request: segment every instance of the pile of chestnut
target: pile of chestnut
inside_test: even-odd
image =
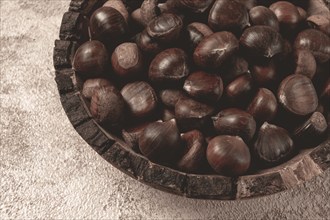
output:
[[[330,47],[330,12],[319,0],[302,1],[234,0],[143,0],[137,9],[127,8],[124,0],[109,0],[88,18],[89,41],[85,42],[77,49],[73,62],[73,67],[78,77],[83,80],[82,94],[86,99],[92,115],[97,122],[115,134],[117,130],[130,147],[154,162],[188,173],[210,174],[214,173],[230,176],[238,176],[268,167],[275,166],[289,160],[303,148],[316,146],[327,138],[330,100],[330,78],[329,69]]]

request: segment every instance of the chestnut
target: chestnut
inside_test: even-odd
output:
[[[263,6],[256,6],[249,11],[250,20],[253,26],[254,25],[262,25],[269,26],[273,28],[277,31],[279,31],[279,22],[274,12],[268,8]]]
[[[148,125],[143,131],[139,139],[139,148],[142,154],[147,157],[150,161],[154,162],[165,163],[175,163],[176,159],[183,148],[181,139],[179,131],[174,120],[166,122],[154,122]]]
[[[146,30],[144,30],[136,36],[135,41],[139,48],[144,52],[148,54],[156,54],[161,52],[163,48],[163,47],[160,43],[153,39],[149,36]]]
[[[267,62],[265,62],[262,64],[256,64],[251,67],[251,74],[253,78],[257,85],[261,87],[265,87],[269,88],[275,86],[279,78],[279,76],[275,61],[273,60],[275,59],[272,59]]]
[[[157,17],[149,23],[146,29],[146,30],[150,37],[155,39],[161,42],[168,43],[172,42],[178,39],[181,33],[182,27],[183,27],[183,23],[182,19],[178,16],[174,14],[167,13],[161,15]]]
[[[154,19],[158,16],[159,12],[158,5],[158,0],[144,0],[141,6],[141,18],[144,24],[147,25]]]
[[[221,135],[225,135],[240,136],[245,142],[249,142],[253,137],[255,133],[256,129],[256,123],[252,115],[242,110],[235,108],[230,108],[220,111],[216,116],[212,118],[213,120],[213,124],[215,128],[217,134]]]
[[[112,66],[115,73],[119,76],[123,78],[137,78],[143,74],[142,72],[143,70],[144,65],[143,60],[143,56],[140,50],[136,44],[134,43],[124,43],[117,46],[112,55],[111,60]]]
[[[111,7],[102,7],[96,10],[95,10],[90,19],[90,27],[92,39],[96,39],[101,41],[110,47],[115,47],[118,42],[122,41],[122,38],[127,34],[128,28],[127,22],[121,13],[115,9]]]
[[[307,18],[307,22],[310,27],[317,29],[321,31],[329,36],[330,36],[330,21],[329,14],[325,15],[312,15]]]
[[[299,116],[305,116],[315,111],[318,105],[318,97],[312,82],[309,78],[303,75],[299,74],[294,74],[285,78],[281,83],[279,87],[277,96],[279,102],[283,108],[289,112]]]
[[[151,115],[151,113],[153,113],[157,107],[157,97],[155,92],[153,88],[147,83],[142,81],[138,81],[138,82],[129,83],[122,88],[121,93],[129,108],[130,112],[134,117],[141,118]]]
[[[139,151],[138,144],[139,138],[144,130],[151,122],[147,121],[142,123],[133,125],[126,128],[122,129],[122,136],[127,145],[135,151]]]
[[[224,31],[222,32],[218,32],[204,38],[198,45],[194,52],[193,56],[195,64],[201,67],[206,68],[211,68],[215,69],[221,67],[222,64],[231,57],[233,56],[238,49],[239,43],[235,36],[229,32]]]
[[[220,69],[220,74],[225,84],[228,84],[237,78],[242,75],[247,74],[250,72],[249,69],[249,64],[246,59],[245,59],[241,56],[233,56],[233,57],[223,64],[223,65]]]
[[[186,80],[183,87],[186,92],[191,96],[197,99],[197,100],[204,101],[212,103],[218,102],[220,99],[223,93],[223,84],[222,79],[218,76],[214,74],[210,74],[203,71],[196,71],[198,72],[191,73]]]
[[[299,13],[300,17],[301,20],[304,21],[307,19],[307,11],[301,7],[297,6],[297,9]]]
[[[103,5],[103,7],[110,7],[116,9],[124,18],[127,23],[128,23],[129,19],[129,14],[125,5],[122,0],[110,0],[106,1]]]
[[[168,109],[164,109],[162,113],[162,117],[161,118],[163,122],[169,121],[173,119],[175,119],[175,115],[174,111]]]
[[[330,102],[329,104],[330,96],[330,79],[329,77],[326,81],[325,86],[324,84],[322,91],[321,89],[320,100],[323,102],[328,106],[330,107]]]
[[[149,78],[153,83],[158,84],[165,84],[164,86],[178,85],[176,84],[183,82],[184,78],[189,75],[189,69],[188,58],[186,54],[182,49],[174,48],[169,49],[165,50],[158,54],[152,61],[149,68]]]
[[[281,27],[281,30],[286,32],[289,31],[295,30],[298,26],[301,20],[300,14],[296,6],[293,4],[287,1],[278,1],[270,5],[269,9],[273,11],[277,17]]]
[[[214,107],[208,105],[194,100],[192,99],[184,98],[186,99],[181,99],[176,103],[175,108],[175,117],[177,121],[179,127],[181,131],[187,131],[196,129],[201,130],[203,130],[211,127],[211,116],[214,112],[215,111]]]
[[[257,6],[257,0],[234,0],[242,4],[249,10],[256,6]]]
[[[113,126],[120,126],[124,119],[126,106],[123,97],[117,89],[113,87],[102,87],[95,91],[91,99],[91,103],[90,108],[91,113],[94,118],[98,123]]]
[[[311,79],[313,78],[316,72],[317,64],[315,59],[313,55],[309,50],[303,49],[296,49],[294,53],[295,68],[294,73],[297,74],[301,74],[306,76],[310,78]]]
[[[175,109],[174,108],[176,104],[180,99],[187,98],[185,94],[182,90],[170,89],[164,89],[166,90],[161,90],[159,93],[159,97],[163,104],[167,107],[171,109]]]
[[[322,142],[324,138],[324,135],[328,127],[327,122],[323,114],[319,112],[314,112],[305,122],[295,129],[293,133],[294,133],[295,141],[299,146],[300,147],[307,147],[309,148],[314,147]]]
[[[85,81],[83,85],[82,94],[85,98],[90,99],[91,99],[95,91],[101,88],[102,87],[114,87],[114,84],[107,80],[108,79],[100,78],[97,78],[93,79],[89,79]]]
[[[186,43],[187,45],[188,43],[188,48],[194,50],[197,46],[202,40],[204,38],[213,34],[213,31],[205,24],[197,22],[194,22],[186,26],[184,39]]]
[[[213,169],[219,174],[223,174],[229,176],[239,176],[244,174],[248,169],[250,165],[251,158],[248,146],[244,142],[240,137],[235,136],[221,135],[223,136],[218,136],[214,138],[209,142],[206,153],[208,162]]]
[[[214,1],[215,0],[175,0],[177,7],[181,9],[186,10],[190,12],[197,13],[202,13],[206,11],[211,6]]]
[[[253,146],[253,150],[256,157],[263,166],[273,166],[285,161],[288,160],[294,151],[294,143],[289,134],[288,131],[283,128],[277,126],[269,123],[265,122],[261,127],[257,135],[256,141]]]
[[[193,130],[188,132],[181,135],[181,138],[185,146],[184,150],[183,155],[179,160],[177,164],[178,169],[184,172],[189,173],[201,173],[205,168],[207,164],[206,155],[206,151],[207,145],[205,139],[203,135],[200,131],[196,130]]]
[[[239,32],[248,26],[250,26],[249,21],[249,17],[247,8],[242,4],[234,0],[216,0],[209,14],[208,23],[211,28],[215,31],[221,31],[226,30],[234,32]]]
[[[246,52],[250,56],[254,56],[263,58],[271,58],[277,54],[283,52],[284,48],[284,42],[282,37],[276,30],[271,27],[267,26],[253,26],[246,29],[241,36],[240,43],[242,47]]]
[[[260,88],[256,95],[252,101],[249,105],[247,109],[247,112],[251,114],[256,120],[257,122],[261,124],[265,122],[269,122],[273,120],[277,113],[278,107],[277,100],[274,94],[269,90],[265,88]]]
[[[130,14],[132,15],[130,15],[132,23],[139,27],[139,28],[146,27],[146,23],[145,25],[143,18],[142,20],[141,9],[141,8],[139,8],[135,10]]]
[[[107,69],[108,67],[109,60],[109,56],[106,48],[101,42],[92,40],[94,41],[88,41],[80,46],[77,50],[74,57],[72,66],[74,70],[78,72],[79,75],[85,78],[91,78],[97,76],[103,75]]]
[[[297,36],[294,43],[294,48],[297,49],[306,49],[311,51],[315,58],[317,62],[323,63],[327,62],[330,58],[330,39],[327,35],[320,31],[315,29],[307,29],[302,31],[301,31]]]
[[[255,88],[253,79],[249,74],[245,74],[241,76],[240,76],[230,83],[230,85],[229,83],[225,89],[225,94],[229,101],[233,104],[240,105],[244,105],[253,94]]]

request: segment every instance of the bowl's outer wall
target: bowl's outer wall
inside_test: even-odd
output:
[[[60,31],[60,39],[55,41],[54,56],[54,66],[56,70],[56,74],[55,79],[57,83],[63,107],[69,119],[76,130],[87,143],[99,154],[111,164],[130,176],[146,184],[164,191],[192,198],[203,199],[233,200],[238,199],[269,195],[282,191],[302,183],[322,173],[330,167],[330,138],[314,149],[309,149],[304,151],[288,162],[272,169],[265,170],[258,174],[233,178],[215,175],[196,175],[183,173],[151,162],[141,155],[136,153],[120,141],[103,130],[92,118],[80,93],[76,77],[71,65],[74,54],[81,41],[80,27],[84,15],[89,15],[105,1],[103,0],[73,0],[70,4],[69,11],[64,14]]]

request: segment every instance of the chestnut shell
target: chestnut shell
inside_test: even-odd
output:
[[[303,116],[307,115],[315,111],[318,105],[318,97],[312,82],[309,78],[303,75],[299,74],[294,74],[285,78],[281,83],[278,90],[278,99],[280,104],[288,111],[296,115]]]
[[[249,17],[247,8],[242,4],[234,0],[216,0],[209,14],[208,23],[211,28],[215,31],[223,31],[225,30],[234,32],[238,32],[242,30],[248,26],[250,26],[249,21]]]
[[[182,149],[182,143],[179,131],[176,126],[175,121],[170,121],[166,122],[155,122],[148,125],[143,131],[139,139],[139,148],[142,154],[146,156],[150,160],[154,162],[165,163],[174,163],[179,154]]]
[[[93,40],[94,41],[90,41],[86,42],[79,47],[76,52],[73,60],[73,64],[72,65],[74,70],[78,72],[79,75],[86,78],[90,78],[98,76],[103,75],[107,69],[109,65],[109,55],[105,46],[99,41]]]
[[[239,43],[236,37],[232,33],[225,31],[221,31],[223,32],[218,32],[204,38],[198,45],[194,52],[193,56],[195,64],[201,67],[207,68],[211,68],[215,69],[221,67],[222,64],[231,57],[233,56],[238,49]]]
[[[265,122],[261,127],[258,134],[255,142],[253,148],[255,156],[257,157],[264,166],[271,166],[276,165],[289,159],[292,154],[294,150],[294,143],[289,134],[285,129]]]
[[[174,48],[169,49],[165,50],[158,54],[153,60],[150,65],[149,70],[149,79],[154,83],[161,85],[165,87],[170,87],[174,84],[179,84],[177,83],[183,82],[184,78],[189,75],[189,67],[188,58],[186,54],[182,49]]]
[[[92,39],[96,39],[104,42],[107,46],[114,47],[118,42],[122,41],[122,38],[127,34],[128,26],[123,16],[120,12],[115,9],[111,7],[102,7],[96,10],[95,10],[90,19],[90,27]]]
[[[209,143],[207,149],[207,159],[212,168],[219,174],[224,174],[230,176],[238,176],[244,174],[248,169],[250,165],[251,158],[249,150],[247,146],[240,137],[234,136],[222,135],[224,136],[218,136],[212,139]]]
[[[240,43],[244,50],[246,50],[247,54],[259,57],[271,58],[277,54],[283,52],[284,48],[284,42],[281,35],[277,31],[271,27],[267,26],[253,26],[246,29],[241,36]]]

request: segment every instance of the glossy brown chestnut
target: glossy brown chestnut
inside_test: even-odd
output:
[[[102,7],[96,10],[95,10],[90,19],[90,27],[92,39],[96,39],[104,42],[107,46],[113,47],[124,38],[127,32],[128,28],[127,24],[124,17],[120,12],[115,9],[111,7]]]
[[[174,163],[179,154],[183,148],[181,139],[179,131],[174,120],[166,122],[155,122],[148,125],[144,130],[141,135],[139,139],[139,148],[142,154],[152,161],[162,163]]]
[[[187,98],[187,97],[183,91],[182,90],[172,89],[166,89],[159,92],[159,97],[163,104],[167,107],[171,109],[174,109],[176,104],[180,99]]]
[[[275,63],[274,59],[271,59],[271,60],[262,64],[256,64],[251,67],[251,74],[254,80],[258,86],[263,87],[270,88],[268,87],[273,87],[276,83],[279,77],[278,71]]]
[[[174,1],[178,3],[176,3],[179,8],[192,12],[197,13],[202,13],[206,11],[211,6],[214,1],[215,0],[176,0]]]
[[[191,96],[203,102],[209,102],[214,104],[214,103],[219,101],[223,93],[223,84],[222,79],[218,76],[214,74],[210,74],[203,71],[199,71],[197,72],[191,73],[185,81],[183,89]]]
[[[278,100],[282,107],[289,112],[299,116],[304,116],[309,114],[315,111],[318,105],[318,98],[313,84],[309,78],[303,75],[299,74],[294,74],[285,78],[281,83],[278,90]]]
[[[312,15],[307,18],[307,22],[310,27],[317,29],[321,31],[329,36],[330,34],[330,17],[329,19],[330,14],[330,13],[326,15]]]
[[[233,57],[224,63],[223,65],[220,69],[220,74],[225,84],[228,84],[234,80],[238,77],[242,75],[247,74],[250,72],[249,69],[249,63],[243,57],[239,56],[233,56]]]
[[[83,85],[82,94],[85,98],[90,99],[91,99],[95,91],[101,88],[102,87],[114,87],[114,84],[109,81],[109,80],[101,78],[97,78],[93,79],[89,79],[85,81]]]
[[[87,42],[81,45],[77,50],[74,57],[72,66],[75,71],[81,76],[85,78],[91,78],[96,76],[103,75],[107,69],[109,64],[109,56],[106,48],[101,42],[97,41],[87,41]]]
[[[256,6],[257,6],[257,0],[235,0],[238,2],[242,4],[249,10]]]
[[[150,37],[155,39],[161,42],[167,43],[172,42],[178,39],[181,33],[182,27],[183,27],[183,23],[182,19],[178,16],[174,14],[167,13],[161,15],[150,22],[147,27],[146,30]]]
[[[240,43],[243,48],[249,56],[255,56],[260,57],[271,58],[277,54],[281,53],[284,49],[283,40],[280,34],[276,30],[271,27],[267,26],[253,26],[246,29],[243,33],[240,39]]]
[[[265,122],[260,129],[253,147],[254,153],[261,163],[266,166],[271,166],[276,165],[289,159],[293,153],[294,149],[294,143],[289,134],[285,129]]]
[[[323,63],[327,62],[330,58],[330,39],[327,35],[322,32],[318,30],[312,29],[307,29],[299,33],[295,40],[294,44],[294,48],[297,49],[306,49],[311,51],[315,58],[317,62]]]
[[[275,117],[277,113],[278,107],[277,100],[274,94],[269,90],[265,88],[260,88],[256,95],[252,101],[249,105],[247,109],[247,112],[251,114],[259,124],[262,124],[267,121],[268,122],[272,121]]]
[[[140,50],[136,44],[134,43],[124,43],[117,46],[112,55],[111,60],[112,66],[115,73],[120,77],[129,79],[136,78],[143,75],[142,70],[143,72],[144,65],[143,60],[143,56]]]
[[[298,147],[307,147],[309,148],[314,147],[321,143],[324,139],[324,135],[328,127],[327,122],[323,114],[319,112],[314,112],[310,118],[297,128],[294,131],[295,142],[300,146]]]
[[[152,122],[147,121],[140,124],[134,125],[126,128],[122,130],[122,136],[127,145],[136,151],[139,151],[138,144],[139,138],[144,130],[148,125],[152,123]]]
[[[330,102],[329,104],[330,96],[330,78],[328,78],[321,92],[320,98],[323,103],[330,107]]]
[[[132,22],[132,23],[141,28],[142,27],[146,27],[146,25],[142,19],[141,10],[141,8],[139,8],[135,10],[131,13],[130,17]]]
[[[172,48],[163,51],[156,56],[151,63],[149,69],[149,79],[154,83],[160,85],[161,83],[163,87],[170,87],[171,85],[180,84],[189,73],[188,57],[185,52],[181,49],[176,48]]]
[[[253,79],[248,73],[237,78],[229,84],[227,86],[225,90],[226,96],[231,103],[234,104],[239,105],[243,104],[244,105],[253,94],[255,88]]]
[[[175,115],[174,111],[168,109],[164,109],[162,113],[162,117],[161,118],[163,122],[169,121],[173,119],[175,119]]]
[[[205,168],[207,164],[206,156],[206,152],[207,144],[203,135],[200,131],[196,130],[193,130],[188,132],[181,135],[181,139],[182,139],[185,146],[184,152],[183,155],[177,164],[178,169],[184,172],[189,173],[201,173]]]
[[[297,9],[299,13],[300,17],[301,20],[304,21],[307,19],[307,14],[306,10],[305,10],[301,7],[297,6]]]
[[[296,6],[293,4],[287,1],[279,1],[270,5],[269,9],[273,11],[277,17],[281,27],[281,32],[282,30],[284,31],[293,30],[297,28],[301,20],[300,14]]]
[[[214,107],[198,102],[192,99],[181,99],[176,103],[175,108],[175,117],[177,120],[178,125],[181,131],[187,131],[196,129],[200,130],[204,130],[205,129],[210,128],[211,122],[211,116],[214,112],[215,111]]]
[[[229,32],[224,31],[222,32],[218,32],[204,38],[198,45],[194,52],[193,56],[195,64],[201,67],[207,68],[211,68],[215,69],[220,67],[224,62],[234,55],[237,50],[239,46],[239,42],[233,34]]]
[[[239,32],[248,26],[250,26],[249,21],[249,17],[247,8],[242,4],[234,0],[216,0],[209,14],[208,23],[211,28],[215,31],[222,31],[226,30],[234,32]]]
[[[144,0],[141,6],[141,18],[144,24],[147,25],[159,15],[158,2],[158,0]]]
[[[269,26],[273,28],[277,31],[279,31],[279,22],[274,12],[268,8],[263,6],[256,6],[249,11],[250,20],[252,25],[262,25]]]
[[[125,110],[126,106],[123,97],[117,89],[113,87],[102,87],[97,90],[94,93],[91,100],[90,110],[92,115],[97,122],[101,124],[104,124],[112,126],[120,126],[123,121],[125,114]]]
[[[163,49],[161,44],[155,40],[151,38],[148,34],[146,30],[144,30],[136,36],[135,41],[139,48],[144,52],[148,54],[156,54],[161,52],[162,50]]]
[[[218,136],[212,139],[209,143],[207,149],[206,156],[207,154],[207,159],[210,165],[218,174],[222,174],[230,176],[236,176],[243,175],[248,169],[250,165],[251,158],[249,150],[247,146],[240,137],[234,136],[222,135],[224,136]]]
[[[184,39],[186,44],[188,44],[188,48],[194,50],[197,46],[202,40],[204,38],[213,34],[213,31],[205,24],[197,22],[195,22],[188,25],[187,26],[185,30],[185,34]]]
[[[255,133],[256,129],[256,123],[253,117],[248,113],[242,110],[235,108],[231,108],[220,111],[216,116],[212,118],[213,120],[213,124],[218,135],[225,135],[240,136],[245,142],[249,142],[253,137]]]
[[[129,14],[125,5],[122,0],[109,0],[107,1],[103,4],[103,7],[111,7],[117,10],[124,18],[127,23],[129,20]]]
[[[310,78],[311,79],[313,78],[316,72],[317,64],[315,59],[313,55],[309,50],[303,49],[298,49],[294,51],[294,55],[295,67],[294,73],[297,74],[301,74],[306,76]]]
[[[137,82],[130,83],[125,85],[121,91],[121,93],[123,97],[126,102],[131,114],[135,117],[140,118],[145,117],[151,114],[157,107],[157,98],[156,94],[154,90],[148,83],[141,81]]]

